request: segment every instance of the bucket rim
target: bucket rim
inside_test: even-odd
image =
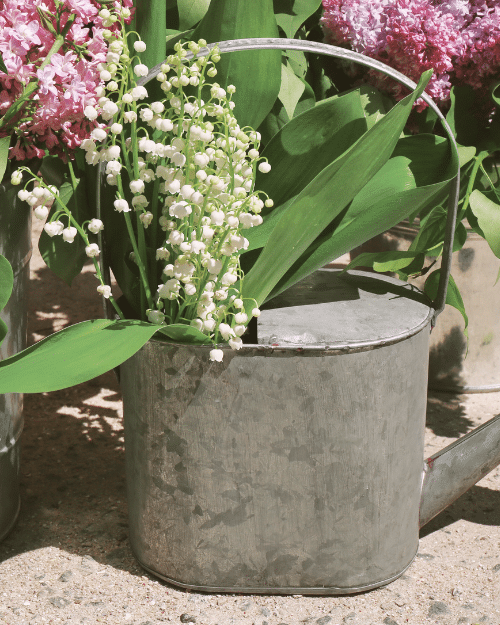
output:
[[[309,345],[295,344],[260,344],[248,343],[238,350],[233,350],[227,343],[211,344],[196,344],[171,341],[166,338],[157,338],[153,336],[145,345],[151,344],[155,346],[161,346],[195,348],[202,351],[209,351],[215,348],[220,349],[225,353],[234,353],[242,356],[259,354],[266,355],[276,354],[291,355],[295,354],[308,355],[330,355],[368,351],[394,345],[412,337],[424,330],[432,321],[435,310],[431,306],[424,320],[414,327],[398,334],[387,338],[380,338],[372,340],[348,341],[319,345],[313,344]]]

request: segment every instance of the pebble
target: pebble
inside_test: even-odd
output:
[[[390,617],[386,617],[383,622],[384,624],[385,625],[398,625],[398,624],[395,620]]]
[[[440,616],[444,614],[448,614],[450,612],[448,607],[446,603],[441,601],[434,601],[431,605],[429,609],[428,616],[431,617]]]
[[[500,563],[496,564],[496,565],[492,567],[492,571],[495,572],[499,572],[500,570]]]
[[[254,605],[252,601],[248,600],[249,601],[244,601],[239,607],[239,609],[243,611],[247,611],[251,609],[253,605]]]
[[[73,573],[71,570],[67,570],[60,575],[59,580],[59,581],[63,582],[67,582],[71,580],[74,574]]]
[[[265,607],[261,607],[261,609],[260,611],[263,616],[268,617],[270,616],[271,612]]]
[[[331,622],[332,618],[329,616],[324,616],[317,619],[316,622],[317,625],[326,625]]]
[[[55,596],[57,597],[52,597],[48,599],[50,603],[56,607],[61,608],[68,606],[71,602],[71,601],[66,598],[59,596]]]
[[[192,615],[186,614],[188,613],[184,613],[180,615],[180,621],[183,623],[195,623],[196,621],[196,617]]]
[[[351,624],[354,620],[356,618],[356,614],[355,612],[351,612],[344,617],[343,622],[346,625],[351,625]]]

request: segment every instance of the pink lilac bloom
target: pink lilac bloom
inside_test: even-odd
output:
[[[500,9],[498,0],[370,0],[323,0],[324,13],[321,22],[327,43],[346,47],[381,61],[398,70],[416,82],[424,70],[431,69],[435,71],[426,91],[445,108],[449,105],[451,86],[456,85],[468,85],[487,94],[489,87],[498,80],[500,72]],[[389,92],[398,100],[408,93],[404,88],[377,72],[370,70],[368,74],[370,82],[379,88]],[[425,108],[426,104],[421,99],[415,104],[418,110]],[[360,70],[351,68],[353,74]]]
[[[102,3],[90,0],[0,0],[0,49],[8,74],[0,72],[0,120],[21,95],[25,86],[31,81],[38,80],[38,87],[22,111],[14,117],[0,129],[0,137],[16,135],[10,150],[10,158],[20,160],[43,157],[45,150],[66,159],[89,136],[97,123],[84,118],[84,108],[89,105],[95,106],[98,100],[97,91],[103,84],[100,78],[99,64],[105,62],[109,44],[103,36],[103,30],[117,31],[120,27],[118,23],[105,27],[99,13]],[[55,41],[53,30],[57,29],[57,13],[59,9],[59,28],[64,28],[69,16],[75,16],[62,47],[52,55],[50,61],[43,69],[39,69]],[[122,7],[133,8],[133,0],[117,0],[113,5],[117,11]],[[52,24],[52,30],[41,20],[38,10],[42,10]]]

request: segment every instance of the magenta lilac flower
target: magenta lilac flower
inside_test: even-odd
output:
[[[85,107],[97,105],[100,90],[104,84],[100,75],[100,63],[106,63],[111,33],[120,33],[120,20],[112,21],[116,15],[129,19],[134,0],[118,0],[111,5],[89,0],[0,0],[0,49],[8,74],[0,72],[0,120],[21,96],[28,83],[38,80],[38,87],[20,111],[0,127],[0,137],[15,135],[9,157],[20,160],[43,156],[45,151],[66,157],[88,137],[97,124],[84,116]],[[62,48],[53,53],[48,64],[41,68],[58,35],[67,27]]]
[[[324,14],[321,20],[327,42],[346,47],[384,62],[417,81],[422,72],[431,68],[435,71],[427,90],[430,95],[445,106],[449,102],[450,90],[453,85],[467,85],[486,94],[491,85],[498,80],[500,72],[500,6],[497,0],[369,0],[323,0]],[[387,90],[399,100],[405,93],[404,88],[377,72],[369,71],[370,81],[378,87]],[[427,106],[421,99],[418,103],[419,110]]]

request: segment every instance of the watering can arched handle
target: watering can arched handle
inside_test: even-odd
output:
[[[386,64],[356,52],[328,44],[283,38],[249,38],[226,41],[210,44],[200,50],[196,55],[191,52],[186,53],[185,61],[190,60],[195,57],[206,56],[212,48],[217,47],[221,53],[225,53],[241,51],[274,49],[284,50],[295,50],[314,53],[352,61],[383,73],[413,91],[417,85],[409,78]],[[454,236],[460,186],[460,167],[458,166],[456,176],[451,182],[440,276],[436,298],[432,303],[434,313],[432,321],[434,327],[437,316],[444,310],[452,260],[452,244]],[[455,152],[458,161],[458,148],[452,131],[444,116],[430,96],[425,92],[420,96],[433,110],[439,118]],[[161,70],[162,62],[149,71],[148,75],[138,81],[138,85],[144,85],[156,77]]]

